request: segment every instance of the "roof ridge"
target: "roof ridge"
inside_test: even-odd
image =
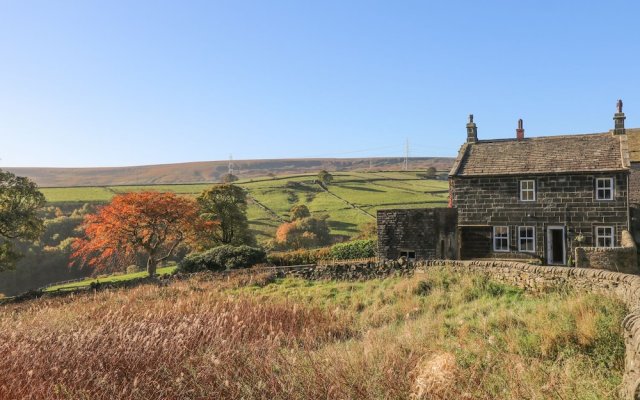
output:
[[[527,137],[519,141],[528,141],[546,139],[554,139],[573,138],[577,138],[587,136],[608,135],[612,134],[609,132],[599,132],[595,133],[569,134],[557,135],[539,136]],[[513,138],[506,138],[484,139],[479,140],[475,142],[471,144],[484,143],[501,142],[518,141],[514,136]],[[631,128],[634,129],[640,129],[640,128]]]

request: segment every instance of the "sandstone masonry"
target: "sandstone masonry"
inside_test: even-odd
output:
[[[592,247],[577,247],[575,250],[576,267],[604,269],[626,273],[636,273],[640,272],[638,268],[638,258],[637,247],[634,239],[627,230],[622,231],[621,246],[612,248]]]
[[[456,257],[457,246],[456,239],[456,230],[457,210],[453,209],[434,208],[428,209],[379,210],[377,214],[378,244],[380,258],[394,260],[404,256],[411,259],[451,259]]]

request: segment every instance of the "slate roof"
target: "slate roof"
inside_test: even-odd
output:
[[[625,129],[628,138],[629,156],[631,162],[640,162],[640,128]]]
[[[629,153],[627,147],[627,135],[614,135],[610,132],[605,133],[539,137],[526,138],[520,142],[515,139],[483,140],[473,143],[467,143],[463,145],[451,171],[449,176],[518,175],[554,173],[610,171],[626,170],[629,165]],[[640,129],[638,129],[638,151],[636,155],[640,161]]]

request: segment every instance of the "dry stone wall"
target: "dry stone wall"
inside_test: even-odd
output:
[[[637,247],[631,234],[627,231],[622,231],[621,247],[608,248],[586,247],[579,247],[575,249],[575,253],[576,267],[602,269],[606,269],[619,272],[628,273],[638,273]]]
[[[640,399],[640,276],[598,269],[538,266],[517,262],[491,261],[451,261],[431,260],[423,263],[420,269],[426,271],[434,267],[445,267],[459,273],[480,273],[488,276],[492,279],[504,283],[510,284],[530,291],[541,292],[560,286],[571,288],[578,291],[593,292],[616,297],[625,303],[630,311],[623,322],[625,346],[626,350],[625,359],[625,369],[621,393],[623,399]]]
[[[401,264],[394,261],[386,261],[388,262],[355,264],[351,263],[345,264],[319,265],[313,265],[293,267],[283,267],[240,270],[251,273],[260,272],[272,272],[277,278],[292,277],[311,280],[364,280],[380,278],[385,278],[393,276],[412,276],[415,270],[415,264],[411,263]]]

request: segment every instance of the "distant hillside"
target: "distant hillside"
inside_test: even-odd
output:
[[[228,171],[229,160],[223,161],[193,162],[187,163],[124,167],[83,168],[3,168],[18,175],[31,178],[42,187],[130,185],[218,182]],[[314,172],[324,169],[332,171],[396,170],[400,170],[404,159],[399,157],[395,158],[287,159],[257,160],[233,160],[234,173],[241,178],[249,178],[271,174],[290,174]],[[409,169],[414,170],[425,169],[432,166],[439,170],[448,170],[453,162],[453,158],[422,157],[409,159]]]

